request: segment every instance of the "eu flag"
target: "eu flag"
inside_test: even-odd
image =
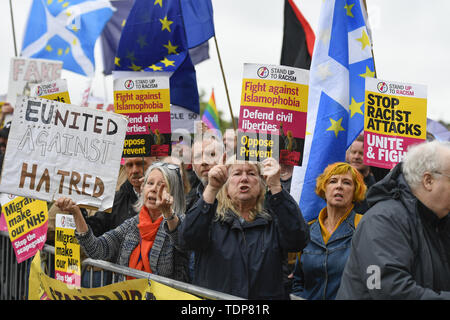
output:
[[[307,135],[305,141],[304,162],[302,167],[295,167],[292,183],[291,192],[295,199],[299,199],[299,204],[305,219],[309,221],[316,218],[320,210],[325,206],[325,202],[314,193],[316,179],[323,171],[328,164],[338,161],[345,161],[345,151],[363,129],[364,117],[364,100],[365,78],[375,76],[371,45],[367,27],[365,10],[362,6],[360,0],[331,0],[323,2],[319,22],[319,26],[315,43],[310,71],[309,97],[307,125]]]
[[[180,0],[135,0],[135,3],[129,14],[127,21],[123,29],[116,56],[115,70],[131,71],[170,72],[170,84],[171,104],[182,106],[194,112],[199,113],[199,98],[195,70],[188,51],[188,45]]]
[[[73,0],[69,1],[45,0],[34,0],[30,12],[25,33],[22,49],[22,56],[26,57],[39,58],[63,61],[63,68],[87,76],[93,76],[95,68],[94,49],[95,43],[106,23],[112,15],[113,9],[108,1],[104,0]]]

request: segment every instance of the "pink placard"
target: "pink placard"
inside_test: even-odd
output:
[[[384,135],[382,134],[365,131],[364,134],[364,165],[373,166],[382,168],[391,169],[403,160],[409,146],[423,142],[426,140],[406,137]]]

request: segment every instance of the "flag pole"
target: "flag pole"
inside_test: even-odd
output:
[[[12,25],[13,39],[14,47],[15,57],[17,57],[17,51],[16,40],[15,33],[14,22],[13,13],[12,4],[11,0],[9,0],[10,8],[11,23]]]
[[[375,77],[376,79],[377,75],[375,63],[374,53],[373,48],[373,44],[372,37],[370,37],[371,45],[372,61],[373,59],[374,69]],[[364,7],[367,17],[367,21],[368,19],[368,9],[367,5],[366,0],[363,0]],[[366,27],[368,24],[368,20],[366,23]],[[369,33],[372,35],[372,32]]]
[[[233,126],[235,133],[236,131],[236,126],[234,117],[231,105],[229,94],[228,90],[225,76],[221,59],[217,41],[216,37],[214,34],[214,39],[217,53],[220,67],[224,83],[226,93],[229,109],[231,116]]]

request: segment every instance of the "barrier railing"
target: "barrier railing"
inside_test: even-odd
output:
[[[105,284],[105,273],[119,274],[140,279],[147,279],[152,280],[178,290],[198,296],[205,299],[222,300],[243,300],[242,298],[219,292],[168,278],[149,273],[118,265],[110,262],[87,258],[82,263],[82,270],[90,275],[88,283],[85,287],[93,287],[93,270],[100,274],[100,283]],[[26,300],[27,298],[29,272],[32,258],[17,265],[14,251],[7,232],[0,231],[0,300]],[[53,273],[54,267],[54,247],[49,245],[44,245],[43,251],[45,258],[45,271],[47,275],[54,277]],[[112,279],[116,278],[113,275]]]
[[[16,258],[9,236],[8,232],[0,231],[0,300],[27,300],[28,284],[28,279],[30,267],[32,259],[29,259],[18,264]],[[52,264],[54,253],[54,247],[48,245],[44,245],[43,251],[45,255],[46,264],[45,266],[48,275],[54,269]]]
[[[168,278],[126,267],[102,260],[96,260],[88,258],[82,262],[83,268],[89,267],[94,268],[101,269],[100,272],[109,271],[115,274],[119,274],[136,278],[152,280],[178,290],[186,292],[206,299],[219,300],[245,300],[242,298],[227,294],[179,281]],[[92,277],[90,280],[90,287],[92,287]]]

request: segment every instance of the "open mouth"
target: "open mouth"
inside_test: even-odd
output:
[[[342,199],[345,197],[341,194],[335,194],[334,197],[336,199]]]
[[[241,186],[239,188],[240,192],[248,192],[250,189],[250,187],[246,185]]]

